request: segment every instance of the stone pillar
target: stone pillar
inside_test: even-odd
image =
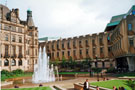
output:
[[[128,67],[129,67],[129,71],[135,71],[135,58],[133,57],[127,57]]]

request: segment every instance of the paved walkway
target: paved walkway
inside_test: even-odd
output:
[[[57,85],[61,87],[66,89],[67,90],[73,90],[74,86],[74,83],[85,83],[83,82],[87,79],[89,79],[89,82],[97,81],[97,78],[95,77],[92,78],[88,77],[78,77],[78,78],[70,80],[59,81],[47,83],[44,83],[43,86],[52,86]],[[38,87],[39,84],[23,84],[18,86],[21,88],[25,88]],[[6,88],[10,89],[8,88],[14,88],[12,84],[11,86],[6,86],[2,87],[2,89]],[[108,79],[113,79],[111,77]],[[99,79],[102,80],[104,79]]]

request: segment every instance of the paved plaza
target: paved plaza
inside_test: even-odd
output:
[[[79,78],[69,80],[59,81],[54,82],[44,83],[43,86],[55,86],[53,85],[61,87],[67,90],[73,90],[74,86],[74,83],[85,83],[83,82],[87,79],[89,79],[89,82],[92,82],[97,81],[97,77],[91,77],[93,78],[87,77],[77,77]],[[19,85],[20,88],[26,88],[37,87],[40,85],[38,84],[22,84],[24,85]],[[6,86],[1,88],[4,88],[2,89],[7,88],[15,88],[12,86]],[[108,78],[110,79],[114,79],[116,78],[110,77]],[[104,79],[100,78],[101,81]]]

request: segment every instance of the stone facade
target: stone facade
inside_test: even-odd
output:
[[[34,63],[37,63],[38,57],[38,31],[37,26],[36,28],[32,19],[32,11],[28,10],[27,13],[27,19],[26,21],[22,21],[19,16],[19,9],[15,9],[9,10],[8,7],[4,6],[5,5],[0,5],[0,54],[1,58],[0,61],[0,65],[2,68],[3,69],[10,71],[18,69],[21,69],[25,71],[32,71]]]
[[[131,71],[134,71],[135,69],[135,45],[135,6],[131,6],[133,7],[125,14],[114,16],[113,16],[111,20],[107,25],[104,32],[97,34],[88,35],[70,38],[54,40],[52,41],[48,41],[40,43],[41,48],[42,47],[46,47],[47,53],[50,58],[50,60],[54,61],[57,60],[61,61],[64,56],[66,60],[69,60],[70,57],[75,60],[83,60],[87,58],[91,58],[93,63],[92,64],[93,67],[106,68],[114,67],[118,69],[127,69]]]

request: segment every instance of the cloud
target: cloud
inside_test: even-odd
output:
[[[10,8],[14,8],[18,7],[20,10],[20,18],[26,20],[26,11],[29,7],[33,12],[33,17],[35,24],[39,29],[39,37],[47,36],[54,37],[56,36],[61,37],[69,37],[83,35],[95,33],[104,31],[105,28],[107,23],[109,22],[112,16],[120,14],[125,13],[130,9],[134,2],[132,1],[134,0],[128,1],[130,0],[117,0],[117,2],[114,0],[18,0],[10,0],[8,1],[8,5]]]

